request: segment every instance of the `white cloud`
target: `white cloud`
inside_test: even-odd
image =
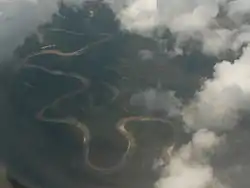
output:
[[[145,91],[134,94],[130,99],[130,104],[134,106],[144,107],[145,108],[149,111],[151,112],[156,111],[162,111],[166,113],[167,115],[171,116],[175,116],[180,114],[181,105],[182,105],[180,100],[175,97],[175,92],[171,91],[165,92],[167,91],[160,91],[152,88]]]
[[[179,150],[170,157],[170,161],[163,171],[162,177],[156,182],[156,187],[159,188],[205,188],[209,187],[216,188],[222,188],[224,187],[218,180],[214,175],[213,168],[209,164],[209,157],[213,152],[219,145],[223,138],[218,137],[212,132],[205,130],[201,130],[194,134],[191,142],[186,145],[182,146]]]
[[[237,23],[241,23],[242,22],[245,15],[248,14],[249,14],[250,8],[250,1],[246,0],[237,0],[235,1],[230,1],[228,7],[228,14],[231,19],[237,24]]]
[[[250,50],[250,46],[244,49],[243,55],[239,59],[232,62],[224,61],[215,65],[214,70],[215,70],[213,78],[206,81],[200,91],[196,93],[195,99],[191,103],[191,104],[184,109],[183,114],[183,118],[187,126],[193,129],[207,128],[224,130],[233,128],[237,123],[241,111],[250,110],[250,97],[249,99],[250,91]]]
[[[203,45],[202,49],[204,53],[217,56],[228,50],[233,50],[237,51],[245,41],[241,41],[245,39],[249,42],[249,31],[245,30],[242,34],[242,27],[249,26],[250,23],[245,23],[246,17],[249,16],[250,4],[249,0],[237,0],[233,1],[223,0],[142,0],[132,0],[130,1],[125,1],[127,7],[122,9],[118,15],[118,17],[121,21],[123,28],[140,34],[149,36],[150,32],[155,28],[164,26],[170,30],[177,38],[176,48],[180,47],[183,43],[188,42],[190,38],[200,41]],[[220,10],[223,9],[225,13],[220,14]],[[227,26],[224,25],[227,21]]]
[[[137,1],[132,1],[127,8],[123,9],[118,15],[118,17],[121,21],[125,29],[134,30],[140,32],[146,31],[151,29],[158,25],[157,8],[157,1],[155,0],[135,0]]]

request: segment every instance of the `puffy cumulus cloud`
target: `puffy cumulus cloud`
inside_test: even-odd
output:
[[[164,169],[162,173],[162,177],[156,182],[156,187],[159,188],[205,188],[209,187],[216,188],[224,188],[225,186],[219,182],[217,178],[214,175],[213,168],[209,164],[210,161],[209,158],[215,149],[219,146],[223,139],[223,137],[218,137],[212,132],[208,131],[204,129],[199,131],[193,135],[193,139],[188,144],[183,146],[175,153],[170,157],[170,161],[168,165]]]
[[[156,183],[156,188],[226,188],[215,176],[214,168],[210,165],[210,156],[214,153],[217,146],[221,143],[223,138],[217,136],[212,131],[223,131],[233,129],[238,123],[242,113],[250,110],[250,45],[243,50],[242,55],[236,60],[232,62],[226,61],[215,64],[213,78],[206,80],[189,104],[177,108],[176,114],[181,113],[186,128],[195,132],[190,143],[184,145],[170,156],[169,164],[163,169],[161,177]],[[154,34],[150,33],[155,29],[164,28],[168,28],[176,38],[175,49],[180,49],[185,42],[190,42],[190,38],[202,43],[202,51],[207,54],[216,56],[228,51],[237,51],[250,42],[250,29],[249,17],[250,1],[246,0],[148,0],[144,0],[145,8],[141,0],[131,0],[127,2],[127,6],[119,12],[118,17],[121,21],[123,28],[143,35]],[[145,107],[149,110],[163,110],[168,112],[175,108],[177,103],[169,103],[169,101],[174,101],[169,94],[164,94],[156,90],[149,90],[135,94],[131,99],[131,104]]]
[[[244,20],[245,15],[248,14],[249,14],[250,8],[250,2],[246,0],[237,0],[235,1],[230,1],[228,7],[228,14],[230,18],[234,21],[235,21],[236,25],[238,23],[242,23]]]
[[[120,19],[123,26],[126,29],[144,34],[153,29],[159,26],[165,26],[169,28],[173,33],[195,37],[194,31],[202,31],[206,29],[211,25],[214,24],[214,18],[218,15],[219,11],[219,4],[225,1],[213,0],[204,0],[200,1],[196,0],[167,0],[169,1],[161,0],[134,0],[129,2],[126,8],[120,11],[118,18]]]
[[[206,80],[200,91],[196,93],[195,99],[191,102],[189,106],[185,107],[183,113],[183,118],[186,124],[189,128],[197,130],[201,128],[207,128],[211,129],[220,130],[230,129],[234,127],[239,119],[241,110],[242,111],[250,110],[250,100],[249,96],[250,92],[250,48],[249,46],[245,48],[241,57],[233,62],[224,61],[215,65],[214,70],[214,78]]]
[[[250,2],[247,0],[236,0],[232,1],[228,0],[142,0],[135,0],[125,1],[123,1],[127,6],[119,11],[118,17],[121,21],[123,28],[144,35],[152,34],[151,31],[157,28],[167,28],[176,36],[177,40],[176,45],[177,49],[185,43],[190,41],[192,39],[199,41],[203,44],[203,52],[210,55],[215,55],[217,56],[229,50],[237,51],[245,42],[249,42],[249,33],[245,28],[249,26],[246,18],[249,17]]]
[[[144,0],[146,1],[138,0],[133,0],[128,3],[127,7],[123,9],[120,13],[119,17],[123,23],[124,27],[128,29],[143,30],[156,26],[163,25],[167,25],[171,30],[176,31],[193,31],[198,29],[202,29],[208,26],[214,17],[216,17],[219,11],[219,2],[215,0],[204,0],[200,1],[196,0],[185,0],[187,1],[179,0],[170,0],[166,1],[162,0]]]
[[[140,32],[144,32],[148,30],[150,30],[158,25],[157,8],[157,1],[155,0],[137,0],[129,3],[127,8],[123,9],[118,15],[118,17],[121,21],[122,22],[122,26],[126,29],[133,30]]]
[[[223,131],[233,129],[238,123],[244,112],[249,112],[250,108],[250,101],[249,97],[250,93],[250,45],[244,48],[241,56],[233,62],[225,61],[217,63],[214,67],[214,71],[213,78],[206,80],[199,91],[197,91],[193,99],[181,109],[182,116],[186,130],[195,132],[190,143],[182,147],[170,156],[169,164],[163,169],[161,177],[156,183],[156,188],[206,188],[210,187],[215,188],[223,188],[227,187],[217,177],[222,178],[226,183],[240,187],[244,187],[241,181],[248,182],[246,177],[241,173],[249,171],[248,162],[244,164],[244,170],[241,163],[227,166],[226,170],[222,170],[216,166],[212,166],[210,162],[211,158],[211,154],[217,152],[216,147],[220,145],[223,140],[224,142],[224,137],[217,137],[215,133],[210,131]],[[236,36],[237,42],[242,44],[247,42],[249,38],[248,31],[248,26],[241,30],[241,36]],[[234,151],[237,148],[232,146],[231,142],[236,140],[236,138],[229,140],[230,148],[227,148],[227,154],[231,152],[234,153],[234,159],[239,158],[243,159],[244,154],[236,157]],[[231,179],[236,182],[228,181],[226,177],[230,177],[236,173],[241,174]],[[225,156],[219,155],[223,159],[217,159],[217,161],[224,160]],[[242,35],[243,31],[246,34]]]
[[[213,31],[209,30],[206,30],[208,31],[202,33],[202,38],[200,39],[204,42],[203,45],[203,52],[206,54],[215,55],[213,54],[218,55],[224,51],[226,49],[234,48],[234,46],[235,46],[235,50],[239,49],[242,43],[239,45],[236,44],[234,45],[232,45],[233,41],[229,39],[231,39],[233,37],[234,31],[229,31],[231,30],[220,28],[222,29],[217,29]],[[236,47],[235,45],[237,45],[237,47]],[[236,39],[235,42],[236,43]]]
[[[250,66],[250,46],[244,48],[243,53],[238,59],[233,62],[225,61],[218,63],[214,66],[214,71],[213,78],[205,80],[201,88],[195,95],[188,105],[183,106],[179,99],[176,98],[174,92],[170,91],[166,92],[161,90],[153,89],[149,89],[145,91],[134,94],[129,101],[131,105],[144,107],[150,111],[155,111],[159,110],[167,112],[169,114],[176,115],[181,113],[186,127],[191,130],[197,130],[205,128],[212,130],[220,131],[232,129],[236,125],[241,116],[242,112],[249,111],[250,109]]]
[[[147,109],[149,112],[160,111],[164,112],[168,115],[171,116],[175,116],[180,114],[180,110],[182,105],[181,101],[175,97],[175,92],[171,91],[162,91],[155,89],[150,89],[137,93],[131,96],[130,100],[130,104],[133,106],[143,107]]]

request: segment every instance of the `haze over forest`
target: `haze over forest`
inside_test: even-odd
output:
[[[0,148],[1,170],[0,187],[7,188],[11,186],[30,188],[44,187],[49,188],[107,187],[122,188],[244,188],[250,185],[248,175],[250,168],[248,147],[250,143],[248,123],[250,84],[249,10],[250,4],[248,0],[119,0],[115,1],[101,0],[0,0],[0,121]],[[120,136],[116,129],[117,122],[123,118],[136,117],[152,117],[162,121],[138,121],[129,123],[127,127],[135,139],[136,149],[126,161],[124,167],[111,174],[97,173],[87,169],[84,158],[88,146],[83,143],[87,136],[78,127],[65,123],[48,122],[41,120],[41,109],[51,104],[66,93],[71,93],[59,104],[51,105],[45,115],[51,118],[73,117],[87,126],[91,135],[89,157],[94,164],[106,168],[119,164],[119,160],[124,157],[130,136]]]

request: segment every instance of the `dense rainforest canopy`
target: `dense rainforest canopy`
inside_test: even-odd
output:
[[[120,24],[112,10],[108,5],[102,2],[94,3],[84,3],[81,7],[67,6],[63,3],[59,4],[59,12],[53,15],[51,22],[40,26],[37,33],[30,36],[15,50],[14,57],[9,63],[2,65],[1,82],[5,91],[3,94],[6,100],[0,102],[9,108],[2,109],[8,115],[4,118],[8,125],[3,128],[1,137],[4,150],[1,157],[6,161],[9,178],[15,188],[21,188],[23,183],[31,187],[61,188],[90,187],[136,187],[141,186],[145,188],[152,186],[157,176],[157,172],[152,172],[151,167],[161,148],[172,138],[170,128],[163,126],[150,126],[150,124],[131,126],[139,146],[135,156],[124,170],[114,175],[99,175],[90,173],[85,170],[82,160],[83,154],[82,134],[77,128],[62,124],[42,122],[36,119],[36,114],[45,106],[66,93],[73,93],[72,97],[66,97],[60,105],[52,107],[46,114],[51,117],[59,117],[73,116],[87,124],[92,135],[90,159],[101,166],[111,166],[120,158],[126,147],[126,141],[117,134],[114,127],[118,120],[125,117],[139,115],[151,115],[162,116],[162,112],[149,112],[144,109],[135,107],[130,104],[130,99],[133,94],[151,88],[162,90],[173,90],[184,100],[193,95],[203,75],[209,76],[215,59],[207,57],[204,64],[199,62],[205,56],[195,50],[191,53],[187,52],[182,56],[170,57],[164,52],[164,48],[172,48],[174,37],[168,31],[163,35],[152,38],[143,37],[120,29]],[[91,82],[86,92],[84,84],[80,81],[84,78]],[[162,124],[157,121],[152,124]],[[52,74],[48,71],[57,71]]]

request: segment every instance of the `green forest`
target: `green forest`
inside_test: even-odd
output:
[[[153,159],[159,155],[161,147],[172,140],[173,133],[169,126],[160,126],[164,123],[155,121],[143,125],[139,122],[134,122],[128,125],[139,145],[135,155],[124,169],[114,174],[106,175],[90,172],[85,169],[83,162],[83,133],[77,128],[64,123],[43,122],[37,119],[39,113],[45,106],[52,105],[44,111],[49,118],[60,117],[73,117],[87,125],[91,133],[92,139],[90,143],[90,159],[94,163],[107,168],[115,164],[122,156],[127,146],[127,140],[117,134],[115,126],[120,119],[132,116],[144,116],[153,115],[161,119],[165,112],[149,112],[145,109],[136,107],[130,104],[130,99],[133,94],[152,88],[168,91],[175,91],[177,96],[182,99],[184,103],[193,95],[200,84],[203,77],[210,77],[214,64],[218,60],[213,57],[205,57],[197,48],[190,52],[184,48],[184,55],[171,57],[162,50],[161,41],[167,41],[163,47],[170,49],[174,48],[175,37],[166,29],[163,35],[157,35],[157,30],[154,37],[146,37],[121,29],[120,24],[111,8],[103,2],[99,1],[94,3],[85,3],[80,7],[68,6],[61,2],[59,6],[59,12],[54,14],[50,22],[40,26],[37,33],[30,36],[15,50],[13,59],[6,63],[2,64],[1,84],[3,88],[5,99],[2,103],[9,107],[3,110],[8,114],[5,118],[8,124],[2,132],[2,143],[9,143],[3,154],[7,164],[8,178],[16,188],[44,187],[48,188],[109,187],[152,187],[159,174],[151,170]],[[153,53],[153,58],[143,59],[139,55],[142,50]],[[159,125],[152,128],[152,124]],[[10,139],[8,134],[13,135]],[[181,122],[176,122],[177,126]],[[143,155],[145,159],[141,160]]]

